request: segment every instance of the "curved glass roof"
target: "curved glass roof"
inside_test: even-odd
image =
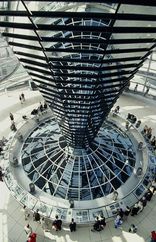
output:
[[[34,184],[47,193],[51,195],[66,199],[81,200],[90,200],[105,196],[117,189],[131,176],[135,163],[135,154],[131,140],[118,128],[114,124],[107,122],[100,130],[98,136],[87,150],[83,149],[73,149],[69,147],[60,132],[58,125],[54,119],[48,120],[42,123],[30,133],[23,146],[22,151],[22,156],[21,156],[23,167],[29,178]]]

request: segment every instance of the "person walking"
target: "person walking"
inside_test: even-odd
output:
[[[23,101],[21,95],[19,95],[19,99],[21,104],[23,104]]]
[[[23,206],[25,220],[28,220],[28,218],[30,215],[30,214],[26,206],[24,204],[24,208]]]
[[[32,227],[28,224],[26,224],[24,228],[25,233],[27,234],[27,237],[28,239],[31,234],[32,232]]]
[[[76,229],[76,223],[72,217],[71,223],[69,225],[70,231],[73,232],[74,231],[75,233]]]
[[[134,89],[134,92],[137,92],[138,85],[137,83]]]
[[[42,229],[46,232],[47,231],[49,231],[48,224],[45,218],[43,216],[41,219],[41,225]]]
[[[144,95],[145,97],[148,93],[150,88],[148,87],[146,87],[146,92],[145,90]]]
[[[25,101],[25,96],[23,92],[21,95],[21,98],[24,103]]]
[[[14,117],[12,113],[10,112],[9,116],[11,121],[14,121]]]

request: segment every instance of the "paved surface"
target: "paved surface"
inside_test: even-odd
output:
[[[151,202],[149,202],[143,211],[135,217],[129,216],[127,221],[124,222],[121,229],[115,229],[113,221],[107,223],[105,230],[101,232],[91,232],[91,225],[84,227],[78,227],[76,233],[70,233],[69,228],[63,226],[63,230],[59,232],[52,231],[48,232],[44,232],[40,225],[32,220],[32,215],[28,221],[37,235],[37,242],[87,242],[141,242],[150,241],[150,231],[155,230],[156,228],[156,195],[154,195]],[[10,194],[6,186],[3,182],[0,182],[0,242],[26,242],[26,235],[24,231],[24,226],[28,223],[24,219],[23,209]],[[26,98],[26,102],[20,105],[19,98],[20,91],[15,91],[8,94],[0,95],[1,108],[0,113],[0,139],[3,135],[7,136],[10,131],[10,125],[9,112],[14,113],[16,125],[21,121],[21,116],[24,114],[29,114],[33,107],[37,107],[42,99],[38,92],[24,91]],[[142,120],[142,125],[146,124],[153,128],[153,133],[156,133],[156,102],[141,97],[135,94],[135,96],[131,94],[124,94],[117,103],[117,104],[121,106],[121,112],[126,114],[129,112],[136,114],[138,118]],[[133,223],[138,226],[138,232],[134,234],[128,232],[128,227]]]

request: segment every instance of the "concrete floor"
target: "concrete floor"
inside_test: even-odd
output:
[[[37,242],[78,242],[141,242],[150,241],[150,232],[156,229],[156,195],[154,195],[151,202],[148,203],[143,212],[134,217],[129,216],[127,221],[123,222],[122,229],[115,229],[113,221],[108,222],[103,232],[91,232],[91,225],[84,227],[78,227],[76,233],[70,233],[68,226],[63,226],[63,230],[59,232],[52,231],[48,232],[44,232],[40,224],[33,221],[31,216],[28,222],[29,222],[33,229],[37,234]],[[4,182],[0,182],[0,194],[1,192],[0,201],[0,242],[26,242],[26,235],[24,231],[24,226],[28,223],[24,219],[24,214],[22,208],[10,194]],[[21,118],[23,114],[29,115],[33,107],[39,107],[39,101],[43,99],[38,92],[33,92],[25,90],[26,103],[20,105],[19,98],[20,91],[15,91],[0,95],[1,110],[0,111],[0,139],[3,135],[8,136],[10,132],[10,125],[9,112],[13,112],[15,119],[18,128],[18,123],[21,122]],[[146,125],[153,127],[153,132],[156,136],[156,102],[140,96],[136,94],[135,95],[127,93],[121,96],[117,103],[121,108],[121,113],[127,115],[128,111],[134,113],[142,122],[142,126]],[[138,232],[134,234],[128,232],[128,227],[133,223],[138,226]]]

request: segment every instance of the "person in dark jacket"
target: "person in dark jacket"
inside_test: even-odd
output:
[[[131,216],[137,215],[137,214],[139,210],[138,204],[135,204],[133,208],[132,207]]]
[[[40,222],[40,217],[39,210],[37,208],[36,213],[35,211],[33,215],[34,221],[39,222]]]
[[[99,231],[97,232],[101,231],[101,226],[100,222],[99,217],[96,217],[95,224],[94,222],[93,229],[91,229],[92,232],[97,231]]]
[[[55,219],[52,224],[53,228],[57,231],[62,229],[62,220],[60,219],[58,219],[58,214],[57,216],[56,214]]]
[[[74,231],[75,233],[76,229],[76,223],[72,217],[71,223],[69,225],[70,231],[73,232]]]
[[[11,121],[14,121],[14,117],[12,113],[10,112],[9,116]]]
[[[151,201],[151,199],[153,195],[152,191],[148,189],[147,193],[145,195],[147,201]]]

